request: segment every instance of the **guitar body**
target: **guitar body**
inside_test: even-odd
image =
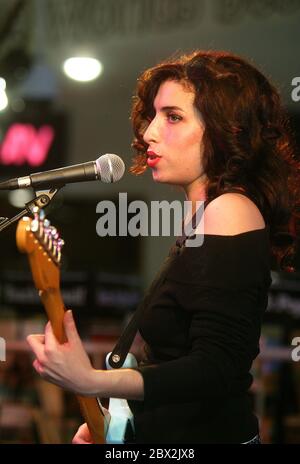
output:
[[[106,436],[106,443],[111,444],[123,444],[127,441],[126,437],[128,433],[133,436],[134,432],[134,425],[133,416],[126,399],[110,398],[109,403],[109,408],[110,420]],[[122,368],[132,368],[137,367],[137,363],[136,359],[132,353],[128,353]],[[112,369],[108,361],[111,353],[106,356],[106,366],[108,370]]]
[[[63,323],[65,308],[60,290],[60,272],[61,248],[64,242],[59,237],[57,231],[46,219],[42,210],[37,210],[33,219],[25,217],[19,221],[17,229],[17,246],[22,253],[27,253],[35,286],[36,286],[57,340],[62,343],[66,340]],[[77,395],[81,411],[95,444],[112,443],[124,443],[127,426],[133,427],[133,417],[126,400],[111,398],[108,412],[103,407],[99,398],[84,397]],[[135,367],[137,363],[133,355],[128,354],[123,367]]]

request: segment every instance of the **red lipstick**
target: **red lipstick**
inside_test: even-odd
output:
[[[154,151],[148,150],[147,153],[148,158],[147,159],[147,165],[152,168],[153,167],[158,163],[161,157],[157,155]]]

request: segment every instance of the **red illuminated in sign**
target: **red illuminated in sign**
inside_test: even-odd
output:
[[[0,163],[4,165],[20,165],[27,163],[32,166],[39,166],[44,163],[47,158],[54,136],[54,131],[52,127],[48,125],[44,125],[38,129],[31,124],[14,123],[9,128],[0,147]]]

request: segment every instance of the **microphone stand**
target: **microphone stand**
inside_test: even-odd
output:
[[[37,196],[25,204],[25,209],[23,210],[15,216],[11,218],[6,218],[0,217],[0,232],[24,216],[28,213],[32,215],[34,214],[34,208],[37,207],[40,209],[45,208],[51,201],[55,195],[59,190],[59,188],[50,188],[52,189],[40,190],[34,193]]]

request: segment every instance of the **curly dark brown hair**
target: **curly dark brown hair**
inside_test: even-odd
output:
[[[206,125],[203,138],[204,152],[203,166],[208,180],[207,189],[207,198],[212,199],[232,188],[242,187],[260,210],[270,230],[271,249],[279,270],[294,271],[292,264],[296,249],[300,220],[300,168],[295,153],[295,144],[288,117],[282,105],[279,93],[266,77],[245,59],[224,51],[198,51],[171,59],[145,71],[138,80],[137,93],[134,98],[131,117],[135,136],[132,146],[136,152],[130,171],[135,174],[142,174],[147,167],[146,160],[146,151],[148,146],[143,139],[143,135],[154,114],[153,102],[160,85],[167,80],[174,80],[189,86],[195,93],[194,105],[200,112]]]

